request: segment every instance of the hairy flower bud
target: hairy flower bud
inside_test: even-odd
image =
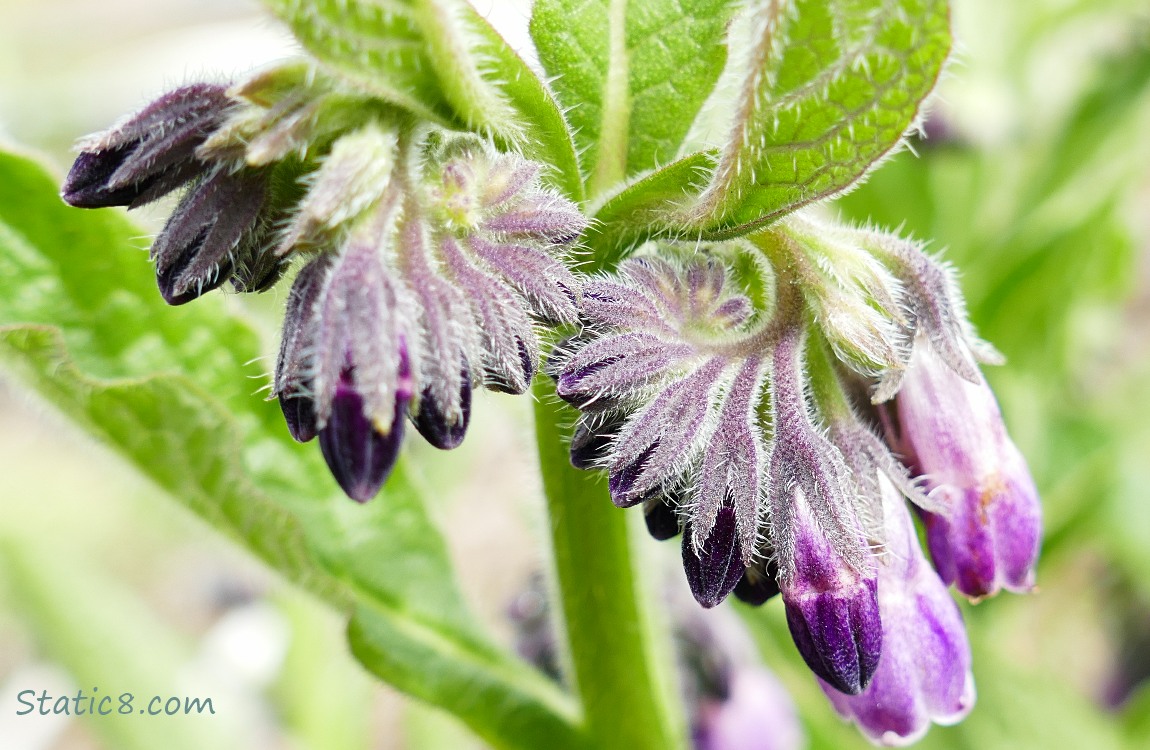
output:
[[[737,519],[733,507],[726,505],[719,509],[710,532],[699,542],[688,526],[688,533],[683,534],[682,553],[684,570],[693,595],[703,607],[710,608],[718,605],[728,596],[742,577],[744,569],[743,556],[737,532]]]
[[[804,398],[802,380],[802,331],[797,325],[785,329],[775,349],[772,406],[775,441],[770,460],[770,486],[771,538],[779,569],[778,581],[792,637],[806,663],[815,673],[843,693],[857,694],[867,686],[879,661],[882,645],[882,628],[878,609],[876,576],[853,502],[851,478],[839,452],[814,426]]]
[[[897,490],[885,477],[878,477],[882,487],[887,546],[879,564],[878,596],[883,628],[883,653],[870,685],[859,695],[845,695],[823,682],[824,690],[839,714],[853,720],[870,740],[883,745],[901,746],[915,742],[924,735],[932,723],[951,724],[961,720],[973,707],[975,695],[970,651],[959,610],[942,581],[926,561],[920,549],[910,515]]]
[[[275,371],[272,396],[278,399],[292,437],[299,442],[308,442],[318,434],[314,400],[313,365],[310,359],[314,354],[317,306],[333,256],[323,255],[308,262],[298,273],[288,297],[284,318],[280,349]]]
[[[231,276],[235,263],[235,252],[245,237],[254,230],[265,201],[267,174],[246,169],[235,173],[219,170],[188,192],[168,221],[152,246],[151,255],[156,265],[156,278],[162,297],[171,305],[183,304],[222,284]]]
[[[121,121],[107,131],[90,136],[79,143],[80,152],[63,185],[62,196],[67,203],[77,207],[138,206],[159,198],[184,184],[210,167],[195,157],[196,149],[224,119],[232,105],[221,85],[201,83],[179,88],[165,94],[137,113]]]
[[[1038,494],[1025,461],[1007,433],[995,397],[980,374],[975,384],[963,378],[936,355],[930,346],[920,342],[895,403],[898,418],[899,438],[913,457],[914,467],[925,476],[926,486],[944,511],[925,515],[927,538],[934,564],[943,580],[956,586],[963,594],[975,598],[993,595],[1003,588],[1020,593],[1033,589],[1041,534],[1041,509]]]

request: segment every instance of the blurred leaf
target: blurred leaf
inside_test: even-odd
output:
[[[371,745],[372,681],[351,658],[341,637],[341,625],[330,611],[321,608],[315,601],[289,591],[276,597],[277,609],[286,616],[290,629],[289,647],[272,693],[286,730],[305,748],[312,750],[367,750]]]
[[[189,693],[189,684],[176,681],[192,654],[191,648],[155,618],[151,611],[130,592],[93,569],[89,560],[75,559],[41,539],[33,546],[8,537],[0,538],[0,569],[14,592],[19,609],[47,655],[67,669],[85,696],[96,696],[96,710],[102,697],[112,698],[103,708],[112,712],[106,715],[88,713],[88,701],[79,703],[86,714],[80,717],[108,746],[123,750],[154,750],[159,747],[181,750],[242,748],[241,738],[224,718],[205,714],[140,716],[153,698],[213,699],[213,695]],[[120,694],[132,693],[129,715],[120,714]],[[226,710],[216,695],[211,708],[220,713]]]
[[[316,449],[292,443],[274,405],[253,397],[242,366],[264,352],[255,334],[237,315],[227,312],[227,298],[215,295],[185,309],[168,309],[153,290],[146,258],[128,247],[138,232],[118,212],[78,212],[59,203],[54,182],[34,161],[0,153],[0,271],[13,291],[0,299],[0,362],[87,432],[100,439],[183,504],[289,577],[353,614],[352,630],[378,645],[387,658],[371,658],[364,664],[381,678],[418,697],[454,711],[477,732],[498,746],[529,747],[542,735],[561,746],[572,742],[571,705],[556,687],[492,646],[469,614],[455,586],[443,540],[432,524],[407,471],[397,467],[383,496],[362,507],[347,500],[337,489]],[[478,690],[493,697],[487,705],[473,701]]]
[[[624,0],[538,0],[533,6],[530,28],[540,59],[568,113],[594,194],[602,191],[627,176],[674,160],[693,120],[717,81],[726,59],[724,35],[735,3],[731,0],[643,0],[635,3]]]
[[[392,0],[382,3],[366,0],[264,0],[271,10],[288,24],[301,43],[319,61],[353,83],[424,118],[452,127],[469,128],[492,136],[503,145],[522,149],[526,155],[551,165],[557,185],[573,200],[582,199],[582,184],[571,134],[551,92],[500,35],[464,0]]]

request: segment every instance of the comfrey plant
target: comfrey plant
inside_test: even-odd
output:
[[[408,423],[435,448],[452,449],[464,440],[477,388],[535,396],[540,451],[567,648],[557,663],[572,668],[580,718],[550,717],[570,729],[573,746],[671,747],[686,743],[656,652],[621,513],[608,506],[638,506],[657,540],[681,536],[683,570],[699,605],[714,608],[730,595],[757,606],[779,594],[794,644],[838,711],[878,744],[907,744],[935,724],[959,721],[975,703],[970,654],[960,612],[945,585],[973,598],[1032,589],[1041,529],[1038,494],[978,366],[1000,357],[972,332],[953,271],[918,243],[877,229],[840,226],[818,204],[855,184],[914,128],[950,49],[948,10],[943,0],[616,2],[606,4],[537,0],[530,29],[545,77],[520,59],[469,5],[458,0],[272,0],[310,55],[229,84],[197,83],[170,92],[108,130],[85,139],[63,187],[64,200],[77,207],[139,206],[176,193],[175,208],[150,251],[161,296],[175,306],[229,283],[237,292],[261,292],[292,275],[272,388],[293,439],[317,442],[336,483],[355,501],[371,501],[398,463]],[[465,713],[464,719],[499,746],[531,746],[531,731]],[[451,708],[452,699],[399,673],[397,685]],[[933,567],[918,545],[914,514],[924,526]]]

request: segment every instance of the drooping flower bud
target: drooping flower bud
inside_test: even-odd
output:
[[[221,285],[231,277],[236,250],[246,236],[254,230],[265,201],[266,173],[243,169],[235,173],[220,169],[192,189],[183,199],[153,244],[151,255],[156,265],[157,284],[165,301],[172,305],[184,304]]]
[[[275,371],[272,397],[277,397],[292,437],[299,442],[309,442],[318,433],[314,396],[314,365],[311,359],[315,353],[315,343],[317,306],[333,256],[321,255],[307,263],[298,273],[289,294],[285,311],[281,344]]]
[[[870,685],[859,695],[845,695],[823,682],[823,688],[834,707],[845,718],[853,720],[871,741],[888,746],[909,745],[924,736],[932,722],[945,725],[959,722],[973,707],[975,696],[970,651],[959,610],[946,587],[924,558],[918,543],[911,517],[897,490],[885,476],[880,476],[886,532],[886,549],[879,564],[879,603],[883,627],[883,653]]]
[[[777,580],[778,576],[777,562],[773,559],[773,554],[769,554],[755,564],[747,568],[733,590],[733,594],[741,601],[752,606],[760,606],[781,593]]]
[[[413,392],[404,307],[399,300],[399,291],[385,272],[379,248],[354,237],[335,259],[316,304],[313,341],[314,396],[321,448],[336,479],[350,497],[364,503],[378,492],[396,460],[403,433],[403,417]]]
[[[769,466],[770,486],[771,541],[779,569],[778,583],[786,609],[788,625],[798,650],[814,673],[844,693],[857,694],[867,686],[878,663],[882,647],[882,628],[878,609],[876,573],[855,508],[851,478],[839,451],[814,427],[805,399],[802,375],[802,329],[796,324],[785,329],[776,345],[771,399],[775,440]]]
[[[1003,588],[1020,593],[1033,589],[1041,534],[1041,509],[1038,494],[1025,461],[1007,433],[995,397],[980,373],[976,384],[965,379],[943,362],[925,342],[917,343],[913,360],[895,402],[900,441],[912,455],[914,467],[923,474],[927,487],[945,511],[925,515],[928,544],[940,577],[971,598],[993,595]]]
[[[201,83],[179,88],[165,94],[137,113],[124,119],[105,132],[93,135],[80,142],[80,152],[63,185],[62,198],[71,205],[84,208],[143,205],[174,190],[208,169],[210,165],[195,157],[196,148],[223,122],[232,104],[221,85]]]
[[[689,525],[683,536],[682,551],[684,571],[695,599],[705,608],[715,607],[729,595],[741,578],[744,570],[743,555],[738,536],[736,515],[733,507],[728,504],[720,508],[710,531],[699,544]]]

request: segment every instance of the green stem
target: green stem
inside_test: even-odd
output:
[[[548,508],[558,594],[569,651],[571,678],[580,698],[590,747],[665,750],[686,747],[682,709],[674,693],[669,635],[652,616],[652,591],[645,589],[633,556],[628,526],[629,514],[612,505],[601,477],[595,474],[570,467],[563,426],[573,422],[574,412],[559,402],[550,383],[541,377],[534,386],[536,430],[540,464]]]

